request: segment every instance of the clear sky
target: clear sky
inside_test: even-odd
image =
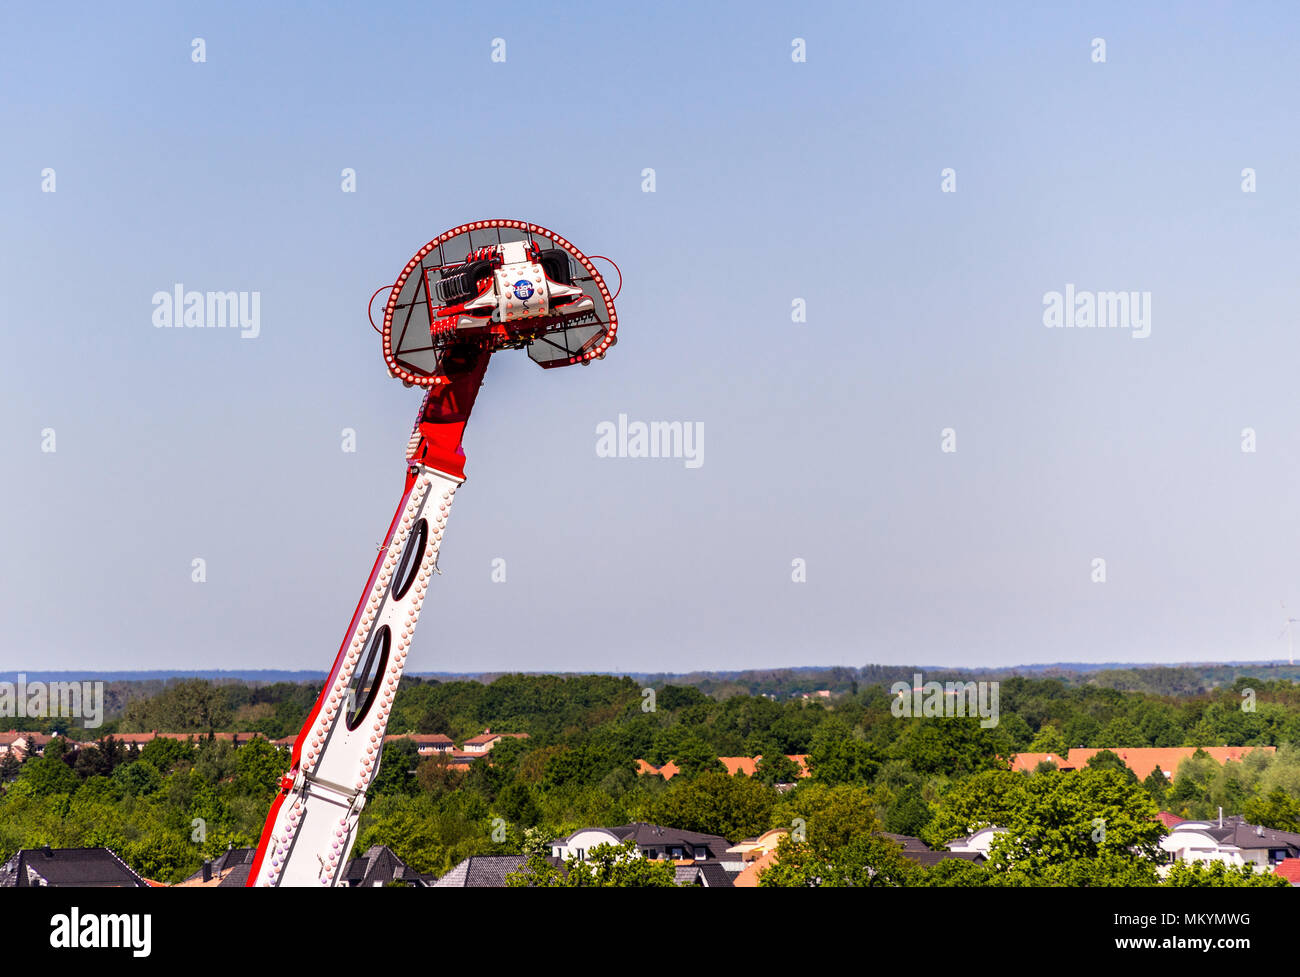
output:
[[[495,357],[466,436],[469,481],[458,496],[408,667],[413,670],[676,670],[829,664],[1215,660],[1285,656],[1282,600],[1300,617],[1300,339],[1296,264],[1300,247],[1300,16],[1295,5],[595,3],[385,4],[8,5],[0,17],[0,442],[3,446],[0,669],[329,667],[402,485],[405,444],[421,395],[387,378],[365,303],[427,240],[461,221],[498,216],[538,221],[622,265],[620,345],[600,364],[543,372],[517,352]],[[176,288],[260,292],[260,333],[154,328],[152,295]],[[704,461],[597,457],[596,426],[619,417],[703,424]],[[1076,290],[1150,292],[1151,331],[1045,328],[1044,295]],[[343,168],[356,170],[356,193],[341,191]],[[506,583],[492,582],[492,560],[505,559]]]

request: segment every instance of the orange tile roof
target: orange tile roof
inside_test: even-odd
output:
[[[734,777],[738,772],[751,777],[757,773],[757,765],[756,758],[744,757],[718,757],[719,761],[725,766],[728,774]]]
[[[1165,827],[1170,829],[1183,822],[1183,819],[1167,811],[1160,811],[1157,815],[1158,820],[1160,820]]]
[[[1300,885],[1300,858],[1293,857],[1284,859],[1275,866],[1274,873],[1286,879],[1294,886]]]
[[[152,732],[146,733],[128,733],[121,733],[111,734],[113,739],[118,743],[125,744],[137,744],[150,742],[155,738],[157,734]],[[108,739],[107,735],[104,739]]]
[[[734,878],[733,887],[758,887],[758,880],[760,873],[777,862],[777,850],[773,848],[751,863]]]
[[[1181,761],[1190,757],[1199,749],[1221,764],[1231,761],[1239,762],[1253,750],[1276,751],[1274,746],[1145,748],[1109,748],[1123,760],[1140,780],[1146,779],[1157,767],[1172,776]],[[1105,748],[1071,748],[1063,761],[1057,754],[1043,753],[1016,753],[1011,765],[1012,770],[1033,771],[1043,759],[1053,760],[1061,770],[1080,769],[1087,765],[1088,760]]]
[[[1060,769],[1072,769],[1066,760],[1054,753],[1018,753],[1012,759],[1011,770],[1018,771],[1033,772],[1041,762],[1048,761],[1054,763]]]
[[[728,775],[735,776],[738,772],[751,777],[756,774],[758,761],[761,760],[761,755],[754,757],[719,757],[718,759],[725,767]],[[667,781],[680,772],[679,768],[671,761],[658,768],[643,759],[637,759],[637,773],[650,775],[659,774]],[[807,755],[787,755],[787,757],[799,767],[798,777],[802,778],[810,776],[807,761]]]
[[[96,742],[101,742],[111,736],[116,742],[124,744],[145,744],[157,739],[167,739],[183,742],[192,740],[200,743],[208,734],[200,732],[167,732],[151,731],[149,732],[123,732],[107,734]],[[266,738],[261,732],[218,732],[213,733],[215,739],[236,742],[245,742],[258,737]]]

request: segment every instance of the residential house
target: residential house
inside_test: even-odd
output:
[[[669,859],[679,862],[710,862],[722,864],[729,872],[736,873],[744,868],[743,860],[728,856],[732,845],[725,839],[718,836],[643,823],[633,823],[614,827],[594,827],[581,829],[551,843],[551,856],[563,861],[573,856],[585,860],[593,848],[601,844],[618,845],[629,839],[633,841],[639,854],[650,859]]]
[[[993,826],[987,826],[977,830],[968,836],[950,841],[945,845],[950,853],[975,853],[987,859],[993,839],[997,834],[1005,833],[1006,829]]]
[[[696,864],[675,864],[675,883],[680,886],[723,887],[733,887],[733,881],[738,873],[729,872],[721,863],[708,862]]]
[[[432,883],[432,887],[481,887],[502,888],[507,886],[506,875],[524,870],[526,858],[522,853],[515,855],[484,855],[472,856],[463,860],[447,873]]]
[[[411,739],[416,745],[419,756],[426,756],[443,753],[450,753],[454,751],[454,744],[450,737],[443,734],[408,734],[407,738]]]
[[[479,755],[487,753],[503,738],[511,738],[524,739],[528,738],[528,734],[520,733],[493,733],[489,727],[484,733],[466,740],[463,745],[463,752],[468,754]]]
[[[920,839],[915,837],[883,832],[881,836],[901,846],[903,857],[929,869],[942,861],[950,859],[964,860],[980,864],[986,861],[987,851],[982,851],[977,848],[969,850],[933,850]]]
[[[214,860],[206,860],[198,871],[173,887],[244,887],[247,883],[255,853],[255,848],[235,848],[231,847]]]
[[[373,845],[362,855],[352,858],[345,867],[341,883],[349,887],[382,887],[391,883],[396,883],[409,887],[425,887],[433,881],[412,869],[385,845]]]
[[[765,854],[771,851],[775,851],[781,840],[789,834],[788,828],[774,828],[754,838],[745,839],[727,849],[728,854],[732,855],[745,863],[750,863],[760,858]]]
[[[101,745],[111,735],[112,739],[120,745],[142,747],[155,740],[166,739],[182,742],[197,743],[208,739],[208,732],[160,732],[155,730],[148,732],[130,732],[109,734],[96,741]],[[236,747],[244,745],[255,738],[267,739],[261,732],[241,732],[213,732],[212,739],[229,742]],[[284,741],[275,741],[276,746]],[[294,740],[289,737],[289,744]]]
[[[57,734],[46,734],[28,731],[11,731],[0,733],[0,757],[11,754],[16,759],[21,761],[42,754],[50,742],[57,738]],[[78,746],[77,742],[64,738],[67,751],[75,750]]]
[[[105,848],[72,848],[56,849],[46,846],[40,849],[23,849],[14,854],[0,869],[0,887],[149,887],[150,883],[128,866],[112,850]]]
[[[744,870],[734,877],[733,887],[758,887],[760,874],[779,861],[778,846],[781,838],[788,834],[787,829],[774,829],[755,839],[748,839],[729,850],[742,855],[746,863]],[[903,857],[929,869],[943,860],[958,859],[980,864],[986,860],[985,854],[977,850],[965,851],[938,851],[930,849],[920,838],[884,832],[878,836],[887,839],[902,848]]]
[[[1235,815],[1202,821],[1181,821],[1159,843],[1173,860],[1204,863],[1221,862],[1232,866],[1249,865],[1259,872],[1268,871],[1287,859],[1300,857],[1300,833],[1281,831],[1247,823],[1241,815]]]
[[[1300,858],[1292,858],[1288,857],[1279,862],[1274,868],[1274,873],[1284,878],[1294,887],[1300,887]]]
[[[778,861],[777,851],[774,847],[765,851],[757,858],[747,863],[745,868],[733,878],[733,887],[759,887],[759,876]]]

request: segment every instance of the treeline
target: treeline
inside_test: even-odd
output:
[[[867,843],[879,828],[941,845],[993,815],[962,798],[1006,795],[996,784],[1091,782],[1097,771],[1010,774],[1005,758],[1026,750],[1062,753],[1071,747],[1268,745],[1280,748],[1222,766],[1203,754],[1184,763],[1171,786],[1162,776],[1139,785],[1123,765],[1110,764],[1124,804],[1204,818],[1222,808],[1274,827],[1300,831],[1300,688],[1288,682],[1240,679],[1233,686],[1186,696],[1166,696],[1017,676],[1001,682],[999,723],[987,729],[971,718],[896,718],[885,686],[868,683],[833,700],[781,700],[742,694],[713,699],[694,687],[663,685],[650,694],[636,680],[606,676],[507,675],[491,683],[402,680],[388,731],[446,733],[459,742],[484,730],[528,733],[530,738],[501,740],[489,756],[461,771],[441,757],[421,759],[408,739],[387,747],[360,828],[359,846],[386,843],[418,870],[441,873],[469,854],[522,852],[530,839],[547,841],[580,827],[644,820],[722,835],[734,841],[801,818],[811,828],[851,840],[802,855],[813,878],[838,849]],[[225,729],[261,730],[272,738],[296,732],[318,690],[306,683],[253,687],[186,680],[128,705],[118,727],[195,732],[194,742],[154,741],[138,752],[111,745],[0,766],[0,858],[21,847],[109,844],[147,877],[174,882],[226,847],[254,845],[287,755],[260,741],[236,749],[206,734]],[[717,756],[764,756],[755,778],[727,777]],[[673,780],[636,775],[637,759],[681,768]],[[806,754],[812,775],[792,789],[777,789],[797,779],[785,754]],[[839,854],[849,879],[863,852]],[[1096,807],[1095,796],[1067,791],[1063,796]]]
[[[1004,669],[931,669],[912,666],[862,666],[634,675],[626,678],[600,675],[496,675],[476,677],[404,677],[403,693],[422,688],[418,731],[460,735],[459,731],[488,722],[533,722],[545,713],[536,704],[548,694],[570,722],[585,723],[590,717],[581,714],[594,683],[632,682],[636,689],[691,688],[716,701],[736,697],[758,697],[784,701],[828,690],[834,702],[857,698],[873,688],[885,692],[896,682],[912,683],[916,675],[937,682],[998,681],[1006,687],[1021,679],[1053,696],[1064,690],[1090,689],[1138,693],[1156,700],[1178,699],[1191,709],[1222,701],[1224,691],[1267,690],[1272,699],[1294,705],[1287,691],[1300,681],[1300,666],[1065,667],[1027,666]],[[317,680],[302,682],[150,678],[139,681],[116,680],[105,683],[104,724],[90,736],[115,731],[256,731],[276,739],[296,733],[321,684]],[[6,728],[64,733],[83,740],[87,735],[73,719],[12,718],[2,720]],[[1150,736],[1151,742],[1113,745],[1172,745],[1167,731]],[[1106,699],[1079,699],[1086,712]],[[1074,745],[1095,745],[1068,735]]]

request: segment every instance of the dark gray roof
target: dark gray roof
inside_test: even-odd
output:
[[[209,868],[210,878],[219,878],[218,887],[242,887],[246,885],[250,872],[256,849],[252,848],[229,848],[216,858],[211,860]],[[194,882],[201,881],[203,876],[203,868],[186,878],[185,882]]]
[[[905,852],[927,852],[931,850],[921,839],[914,837],[886,832],[882,832],[881,836],[890,840],[903,847]]]
[[[426,883],[422,875],[412,870],[394,853],[385,845],[375,845],[368,849],[365,853],[350,860],[343,873],[343,881],[350,886],[370,887],[387,884],[392,881],[398,881],[415,886],[422,886]]]
[[[1249,824],[1240,814],[1223,818],[1223,827],[1219,826],[1219,820],[1200,822],[1186,822],[1176,825],[1175,829],[1193,829],[1203,831],[1221,844],[1231,845],[1245,850],[1289,848],[1300,854],[1300,833],[1282,831]]]
[[[985,861],[984,855],[978,852],[918,851],[905,849],[903,853],[904,857],[926,868],[930,868],[942,861],[952,859],[969,861],[978,864]]]
[[[521,854],[514,855],[489,855],[471,856],[461,862],[434,883],[434,887],[506,887],[506,875],[523,869],[526,858]]]
[[[668,847],[678,846],[684,848],[705,847],[710,858],[722,858],[731,846],[730,842],[719,836],[640,822],[611,827],[578,829],[582,831],[589,830],[606,830],[622,841],[632,839],[639,849],[654,849],[659,852]],[[566,845],[577,831],[565,838],[557,839],[552,845]],[[692,857],[692,851],[683,852],[684,857]]]
[[[734,878],[738,873],[728,872],[720,862],[698,862],[693,864],[676,864],[675,869],[675,880],[678,885],[712,887],[734,887]]]
[[[21,849],[0,868],[0,887],[28,887],[41,886],[64,887],[148,887],[148,883],[128,866],[112,851],[106,848],[72,848],[56,849]]]
[[[222,872],[226,872],[217,887],[244,887],[247,883],[256,851],[254,848],[241,848],[239,849],[230,849],[218,859]]]
[[[706,862],[697,864],[697,868],[702,878],[703,884],[708,887],[733,887],[733,881],[737,873],[730,873],[719,863]]]

